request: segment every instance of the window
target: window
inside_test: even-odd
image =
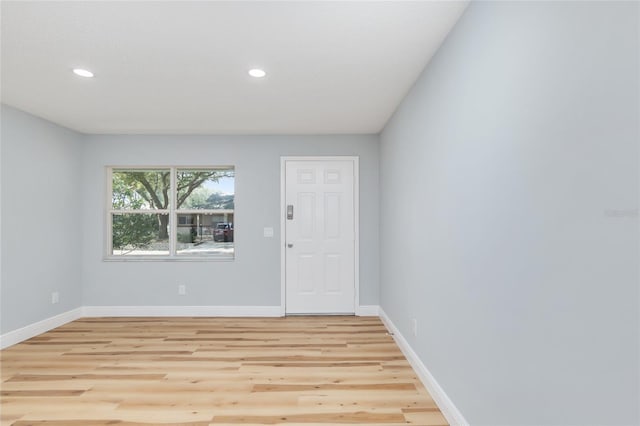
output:
[[[108,168],[108,178],[110,199],[107,222],[109,236],[108,258],[208,258],[234,258],[234,189],[235,171],[233,167],[183,168],[179,167],[127,168]]]

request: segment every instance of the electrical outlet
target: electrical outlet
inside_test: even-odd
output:
[[[181,284],[179,285],[178,286],[178,294],[181,295],[186,295],[186,285],[182,284]]]
[[[417,337],[418,335],[418,323],[416,318],[412,319],[412,333],[414,337]]]
[[[52,304],[56,304],[59,303],[59,292],[55,291],[56,292],[52,292],[51,297],[51,302]]]

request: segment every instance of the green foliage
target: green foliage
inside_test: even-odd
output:
[[[177,237],[178,241],[178,242],[185,243],[193,243],[196,241],[197,233],[195,227],[190,228],[190,229],[188,233],[178,233]]]
[[[112,196],[113,202],[113,207],[117,209],[168,209],[169,202],[170,170],[158,170],[142,171],[128,170],[126,171],[113,171],[113,192]]]
[[[224,177],[234,177],[234,171],[230,170],[197,171],[179,170],[177,173],[177,184],[178,188],[177,207],[179,208],[186,202],[185,207],[190,208],[218,208],[207,205],[210,193],[210,190],[203,186],[207,181],[212,182],[217,182]]]
[[[191,209],[234,209],[234,194],[223,194],[219,192],[213,192],[213,193],[206,188],[199,188],[194,191],[185,204],[185,207]]]
[[[182,206],[183,208],[190,209],[200,209],[205,208],[206,200],[210,194],[210,190],[205,187],[199,187],[192,192],[190,196],[186,199]]]
[[[121,215],[114,215],[112,227],[113,248],[120,250],[133,250],[149,246],[154,240],[158,232],[158,220],[156,215],[142,214],[125,214]]]
[[[217,192],[212,194],[208,197],[207,202],[208,208],[213,209],[234,209],[234,194],[222,194]]]
[[[170,197],[170,170],[113,170],[113,189],[112,199],[114,209],[168,209]],[[207,182],[218,182],[222,177],[234,177],[234,170],[177,170],[177,208],[180,208],[186,201],[185,207],[192,208],[226,208],[215,203],[216,197],[225,197],[233,199],[233,195],[210,194],[212,192],[203,185]]]

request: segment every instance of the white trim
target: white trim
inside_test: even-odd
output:
[[[177,256],[177,244],[178,230],[176,220],[177,222],[177,194],[178,190],[177,185],[177,168],[170,168],[170,180],[169,195],[170,199],[169,204],[170,211],[168,220],[169,234],[169,253],[171,257]]]
[[[137,317],[151,316],[168,317],[188,316],[193,317],[279,317],[283,315],[279,306],[84,306],[57,315],[0,335],[0,349],[4,349],[83,317],[124,317],[128,316]]]
[[[4,349],[8,347],[29,339],[33,337],[70,322],[82,317],[82,308],[77,308],[51,317],[12,331],[0,335],[0,349]]]
[[[354,295],[354,314],[360,315],[358,313],[360,305],[360,284],[359,264],[360,266],[359,243],[360,240],[359,235],[359,196],[360,192],[359,181],[359,157],[356,156],[352,157],[353,163],[354,207],[354,284],[355,288]]]
[[[376,317],[379,316],[379,306],[377,305],[359,305],[357,306],[356,307],[356,315],[359,316],[372,316]]]
[[[354,218],[354,315],[360,315],[359,297],[360,295],[359,256],[359,156],[283,156],[281,159],[281,195],[280,236],[281,270],[280,274],[281,282],[281,317],[286,315],[286,216],[286,161],[342,161],[349,160],[353,162]]]
[[[394,338],[399,347],[417,374],[419,378],[438,406],[449,424],[453,426],[462,426],[469,425],[462,414],[457,408],[423,363],[397,328],[380,306],[379,311],[380,318]]]
[[[112,199],[113,195],[113,167],[108,166],[105,167],[106,181],[106,191],[104,195],[104,217],[105,223],[103,245],[105,247],[105,251],[103,254],[103,260],[113,255],[113,241],[112,216],[110,213],[113,203]]]
[[[151,316],[166,317],[177,317],[181,316],[198,317],[278,317],[282,316],[280,306],[84,306],[82,312],[84,317],[124,317],[128,316],[137,317]]]
[[[178,209],[175,211],[176,215],[190,215],[197,214],[204,215],[233,214],[235,211],[235,209]],[[144,210],[140,211],[134,210],[118,210],[118,212],[124,213],[133,212],[138,212],[147,213],[151,210]],[[235,224],[235,218],[233,222]]]
[[[281,196],[280,233],[280,270],[281,292],[281,315],[286,317],[286,239],[286,180],[286,161],[291,157],[281,157]]]

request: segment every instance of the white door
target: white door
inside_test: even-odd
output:
[[[355,254],[354,159],[315,160],[285,160],[285,294],[286,314],[322,314],[355,313]]]

